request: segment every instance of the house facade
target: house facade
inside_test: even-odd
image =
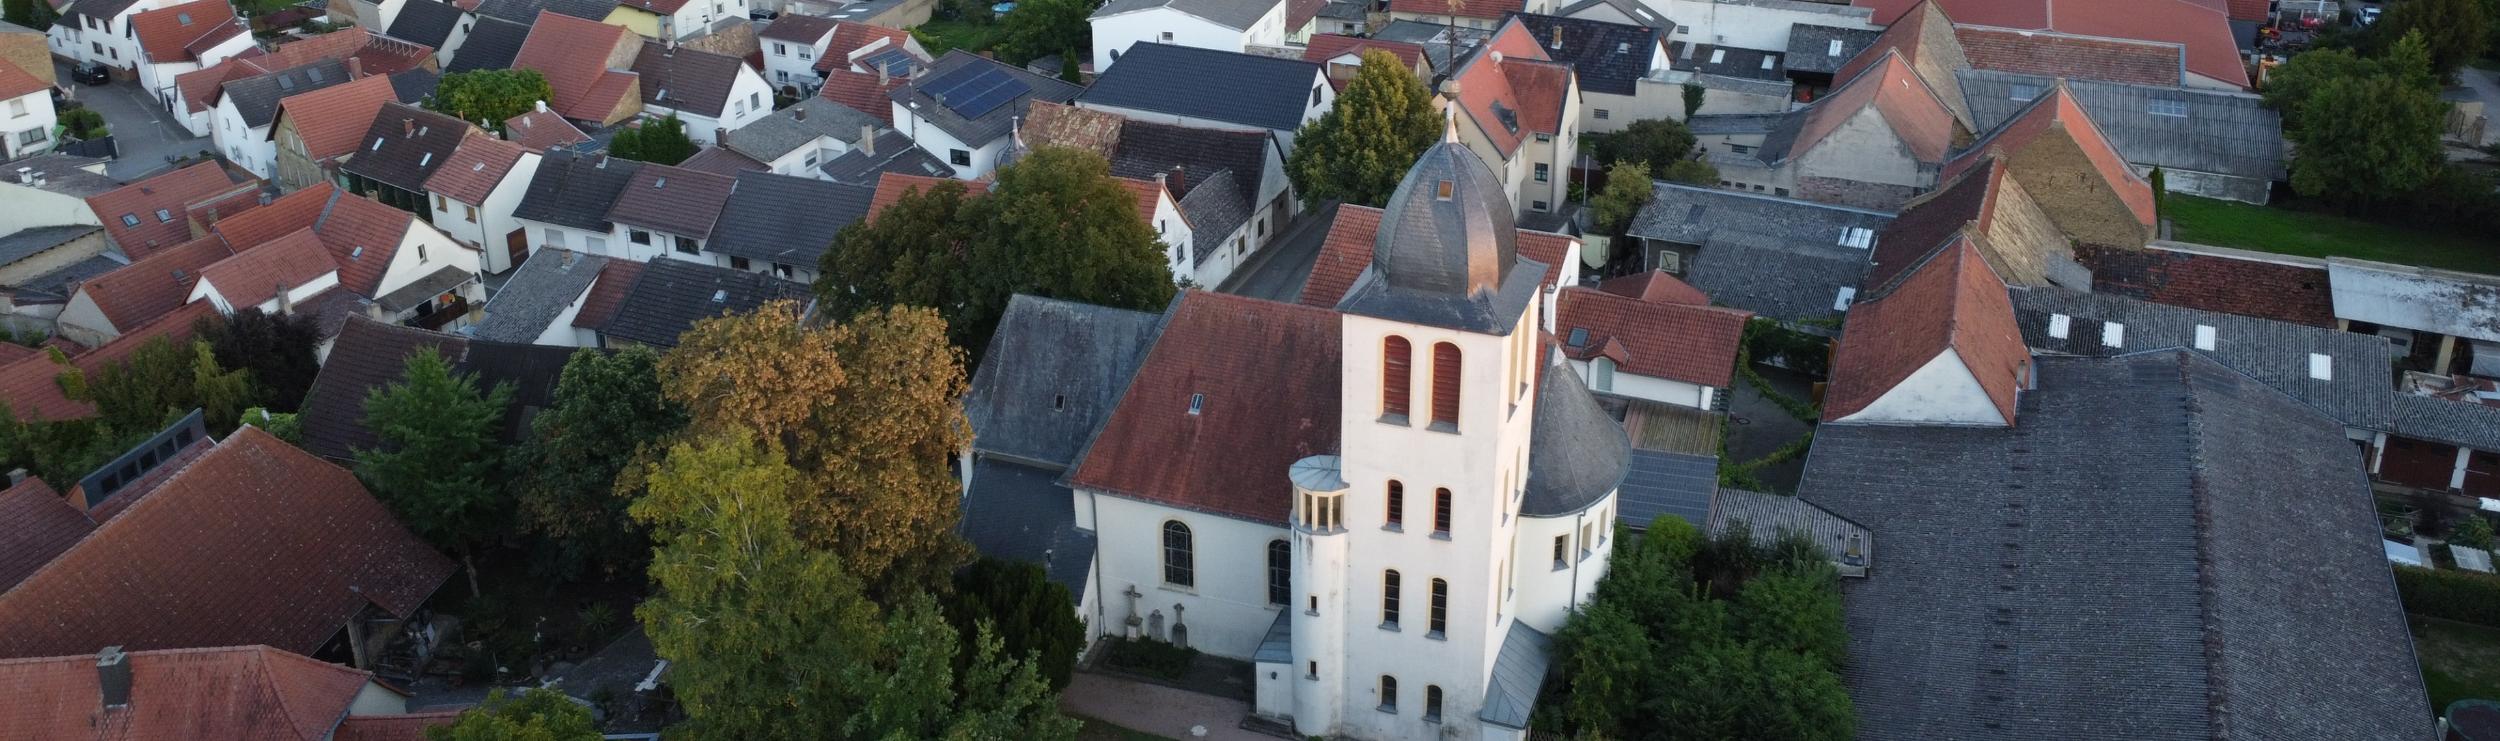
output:
[[[739,58],[678,47],[674,43],[644,42],[630,70],[639,80],[643,116],[653,118],[675,115],[684,122],[687,135],[698,144],[718,144],[721,131],[734,131],[769,116],[773,112],[774,92],[761,75]]]
[[[430,199],[430,221],[450,237],[481,252],[481,270],[490,273],[504,273],[522,264],[531,252],[527,233],[514,214],[543,157],[516,144],[477,134],[465,138],[446,163],[425,181]]]
[[[0,148],[11,161],[51,151],[56,144],[52,131],[58,120],[50,95],[52,85],[5,62],[0,62]]]
[[[1091,61],[1097,74],[1109,71],[1137,43],[1157,43],[1241,53],[1260,47],[1283,48],[1292,29],[1287,28],[1288,3],[1283,0],[1248,0],[1244,2],[1224,2],[1220,0],[1113,0],[1096,9],[1089,19],[1093,46]]]

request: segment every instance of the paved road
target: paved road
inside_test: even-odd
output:
[[[1334,217],[1337,203],[1329,202],[1305,211],[1275,240],[1233,273],[1217,290],[1221,292],[1283,302],[1295,302],[1311,271]]]
[[[168,168],[168,158],[197,154],[214,146],[209,138],[192,136],[169,116],[161,105],[135,81],[116,80],[105,86],[75,85],[74,98],[103,115],[116,141],[120,157],[107,165],[107,175],[124,181],[133,180]],[[58,65],[57,70],[61,80],[71,80],[68,65]]]

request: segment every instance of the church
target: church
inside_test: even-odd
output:
[[[1298,304],[1187,290],[1157,314],[1018,295],[1003,319],[965,399],[976,442],[963,456],[966,537],[989,555],[1036,561],[1074,594],[1091,636],[1158,640],[1253,664],[1256,714],[1301,734],[1370,739],[1523,739],[1548,667],[1549,637],[1590,594],[1609,564],[1618,494],[1633,466],[1629,441],[1556,346],[1554,318],[1559,289],[1573,281],[1580,243],[1565,236],[1517,229],[1501,181],[1465,146],[1445,140],[1422,154],[1385,207],[1338,218],[1337,229],[1376,220],[1367,262],[1323,258]]]

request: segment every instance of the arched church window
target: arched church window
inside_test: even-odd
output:
[[[1164,568],[1164,582],[1185,587],[1194,586],[1194,560],[1192,532],[1186,524],[1176,521],[1166,521],[1163,528]]]
[[[1461,369],[1461,355],[1458,347],[1450,342],[1435,343],[1433,356],[1432,422],[1436,425],[1447,425],[1454,429],[1459,420]]]
[[[1401,574],[1395,570],[1386,570],[1383,576],[1383,591],[1382,614],[1383,627],[1393,629],[1398,626],[1400,619],[1400,606]]]
[[[1270,603],[1276,605],[1287,605],[1290,600],[1290,564],[1291,560],[1290,547],[1285,540],[1279,539],[1270,542],[1267,547],[1268,597]]]
[[[1396,336],[1389,336],[1383,340],[1382,413],[1384,417],[1393,417],[1402,424],[1410,412],[1411,386],[1411,345],[1407,339]]]

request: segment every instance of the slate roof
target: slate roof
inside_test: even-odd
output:
[[[829,137],[847,145],[860,139],[863,128],[878,130],[886,128],[884,122],[875,117],[821,97],[810,97],[737,129],[722,140],[722,146],[761,163],[768,163],[793,151],[813,144],[818,137]]]
[[[785,13],[756,31],[759,38],[779,41],[812,44],[824,38],[834,30],[837,21],[823,17],[793,13]]]
[[[873,146],[854,149],[823,164],[819,169],[836,183],[874,187],[882,175],[889,173],[937,177],[951,177],[952,169],[945,161],[915,145],[908,136],[898,131],[884,130],[872,140]]]
[[[1841,420],[1865,410],[1944,352],[1956,354],[2007,425],[2015,424],[2016,403],[2025,367],[2031,360],[2002,281],[1986,264],[1969,238],[1958,239],[1910,271],[1896,288],[1877,298],[1854,303],[1832,359],[1832,372],[1824,409],[1825,421]]]
[[[54,152],[9,161],[0,165],[0,178],[5,178],[7,183],[83,199],[119,188],[123,183],[101,174],[84,169],[91,166],[101,168],[104,160]],[[26,173],[18,172],[22,168],[43,178],[42,184],[29,184],[22,181]]]
[[[438,72],[424,69],[408,69],[388,75],[393,89],[395,99],[401,103],[416,104],[431,96],[442,78]]]
[[[408,104],[393,102],[382,106],[359,141],[355,155],[341,163],[340,170],[419,194],[425,193],[427,180],[448,161],[472,128],[456,118]]]
[[[748,71],[744,61],[736,57],[697,50],[689,47],[675,47],[645,39],[631,67],[633,73],[640,76],[640,98],[645,104],[719,117],[728,109],[731,91],[741,72]]]
[[[1470,56],[1475,48],[1490,36],[1491,32],[1481,29],[1449,26],[1444,24],[1407,20],[1393,20],[1388,24],[1371,29],[1371,38],[1416,44],[1422,48],[1434,73],[1447,73],[1458,59]],[[1450,52],[1454,42],[1458,50],[1455,56]]]
[[[302,140],[305,152],[316,161],[329,160],[357,150],[359,135],[366,132],[383,106],[396,101],[396,91],[387,77],[376,75],[306,93],[285,97],[280,101],[278,118],[283,119],[290,113],[294,113],[295,129]]]
[[[1543,48],[1550,59],[1573,66],[1584,91],[1633,96],[1637,90],[1637,81],[1651,73],[1650,63],[1665,41],[1665,32],[1657,28],[1549,15],[1520,13],[1511,15],[1511,21],[1523,25]]]
[[[818,92],[818,96],[875,117],[887,127],[893,124],[891,92],[907,84],[911,80],[908,76],[878,74],[854,71],[846,68],[825,71],[825,79]]]
[[[1072,490],[1056,481],[1059,472],[986,457],[974,461],[957,531],[986,557],[1040,564],[1050,580],[1067,588],[1072,595],[1082,594],[1096,550],[1096,534],[1076,527]]]
[[[2323,261],[2312,264],[2277,255],[2250,253],[2241,258],[2237,252],[2199,246],[2191,250],[2158,242],[2145,250],[2084,244],[2077,249],[2077,260],[2092,271],[2095,291],[2184,307],[2321,327],[2335,327],[2335,305]]]
[[[1582,512],[1626,484],[1633,467],[1630,441],[1624,429],[1604,410],[1576,372],[1557,359],[1539,372],[1527,473],[1518,513],[1527,517],[1560,517]]]
[[[369,685],[371,673],[263,645],[128,652],[123,656],[131,676],[129,707],[101,712],[96,650],[65,656],[0,661],[0,682],[17,690],[5,726],[26,738],[84,738],[99,741],[139,741],[163,738],[282,739],[325,739],[343,722],[361,691]]]
[[[292,68],[228,81],[218,90],[224,100],[231,101],[246,124],[255,127],[267,126],[273,122],[280,101],[286,97],[348,82],[347,67],[342,60],[321,60]]]
[[[1249,30],[1282,0],[1109,0],[1091,14],[1091,18],[1097,19],[1150,9],[1167,8],[1235,30]],[[1123,51],[1122,61],[1126,61],[1128,52]]]
[[[1489,676],[1485,697],[1480,706],[1479,720],[1506,728],[1525,730],[1550,668],[1550,638],[1519,620],[1512,620]]]
[[[1991,737],[2184,739],[2421,737],[2431,729],[2419,667],[2386,564],[2361,460],[2338,424],[2196,353],[2169,351],[2102,359],[2043,357],[2038,390],[2024,396],[2021,423],[2008,429],[1829,424],[1818,430],[1799,496],[1869,529],[1884,557],[1867,579],[1843,586],[1849,656],[1843,671],[1863,738]]]
[[[1350,314],[1504,336],[1518,327],[1518,318],[1538,293],[1551,266],[1517,255],[1518,232],[1512,219],[1512,203],[1494,174],[1471,149],[1452,140],[1432,145],[1417,159],[1383,209],[1370,267],[1357,279],[1337,308]],[[1454,187],[1453,195],[1441,198],[1432,191],[1435,182]]]
[[[1190,289],[1177,298],[1162,332],[1102,426],[1082,451],[1064,482],[1072,487],[1095,489],[1115,495],[1263,523],[1282,524],[1290,513],[1291,483],[1283,473],[1303,457],[1335,453],[1338,448],[1339,375],[1309,371],[1337,367],[1341,350],[1339,322],[1335,312]]]
[[[507,69],[512,67],[532,28],[526,23],[480,15],[448,64],[444,65],[443,70],[446,74],[489,69]]]
[[[1980,70],[2084,80],[2175,87],[2183,85],[2185,48],[2178,44],[1988,28],[1964,27],[1955,31],[1973,68]]]
[[[1654,184],[1652,200],[1639,211],[1627,230],[1628,236],[1700,247],[1687,274],[1690,283],[1718,303],[1789,323],[1826,321],[1841,317],[1834,303],[1841,288],[1854,288],[1867,271],[1870,250],[1842,245],[1847,229],[1880,231],[1893,221],[1891,214],[1661,181]]]
[[[130,650],[264,644],[300,652],[317,650],[368,604],[403,618],[416,610],[454,571],[453,563],[408,532],[347,472],[249,426],[239,429],[0,598],[0,657],[83,655],[99,646],[118,645]]]
[[[2336,257],[2326,260],[2337,319],[2432,332],[2486,342],[2500,342],[2500,277]]]
[[[619,190],[607,215],[607,221],[627,226],[699,239],[709,239],[736,182],[728,177],[665,165],[645,163]]]
[[[440,49],[466,13],[449,3],[433,0],[408,0],[401,8],[385,33],[390,36]]]
[[[591,137],[556,113],[544,109],[518,115],[504,122],[504,136],[532,152],[544,152],[551,149],[567,147],[592,141]]]
[[[1784,63],[1787,70],[1797,72],[1832,74],[1837,72],[1850,60],[1870,47],[1881,32],[1876,30],[1798,23],[1791,27]],[[1839,42],[1836,53],[1832,42]]]
[[[604,335],[662,348],[675,347],[678,337],[699,320],[728,313],[747,313],[770,301],[786,299],[805,302],[809,299],[808,286],[768,275],[665,258],[648,261],[612,316],[600,330]]]
[[[2168,348],[2193,348],[2234,370],[2270,386],[2351,428],[2384,429],[2391,416],[2387,370],[2397,357],[2390,342],[2377,336],[2169,306],[2120,296],[2045,287],[2010,291],[2026,344],[2040,351],[2083,356],[2105,356]],[[2311,374],[2312,353],[2331,357],[2329,379],[2318,379]],[[2105,345],[2104,323],[2121,324],[2119,348]],[[2067,316],[2064,339],[2052,336],[2052,315]],[[2212,328],[2213,350],[2198,345],[2200,327]]]
[[[1337,210],[1313,267],[1297,297],[1297,303],[1317,308],[1333,308],[1343,301],[1373,262],[1373,249],[1383,213],[1380,209],[1357,205],[1340,205]],[[1527,260],[1546,266],[1541,285],[1550,287],[1562,285],[1563,266],[1572,238],[1556,234],[1519,230],[1516,237],[1518,254]]]
[[[737,175],[734,189],[720,213],[720,221],[705,246],[705,251],[813,270],[841,230],[865,217],[875,190],[867,186],[845,185],[812,178],[777,175],[764,172],[748,172]]]
[[[519,218],[604,233],[613,229],[608,214],[627,184],[645,164],[637,161],[609,157],[603,154],[583,154],[558,149],[545,155],[521,202],[515,208],[514,215]]]
[[[974,434],[973,449],[986,456],[999,456],[1056,468],[1073,467],[1088,437],[1103,425],[1160,334],[1165,315],[1018,294],[1011,298],[962,402]]]
[[[1282,130],[1298,129],[1312,104],[1314,86],[1322,84],[1319,65],[1305,61],[1159,43],[1138,43],[1123,54],[1122,61],[1097,77],[1077,100],[1080,105],[1109,106]],[[1208,80],[1226,80],[1226,95],[1207,95],[1202,93]]]
[[[1865,566],[1872,558],[1872,545],[1867,528],[1795,496],[1722,488],[1709,501],[1708,524],[1701,529],[1713,537],[1725,536],[1741,525],[1759,542],[1780,538],[1792,533],[1802,536],[1821,547],[1833,562],[1850,561],[1851,544],[1856,544],[1856,565]],[[1715,468],[1710,473],[1715,482]]]
[[[2481,404],[2408,393],[2394,393],[2390,405],[2393,419],[2385,430],[2391,435],[2460,446],[2486,452],[2500,452],[2500,409]]]
[[[539,15],[511,63],[512,68],[538,70],[546,79],[555,94],[549,106],[568,119],[606,122],[637,81],[634,73],[608,68],[607,61],[613,48],[632,41],[633,30],[549,12]],[[651,85],[645,84],[642,96],[652,95]],[[464,55],[455,53],[455,62]]]
[[[98,226],[80,224],[29,227],[0,237],[0,266],[7,266],[101,230]]]
[[[890,91],[889,98],[958,140],[976,146],[990,142],[1010,133],[1015,118],[1022,115],[1032,99],[1065,103],[1078,97],[1085,89],[1058,79],[1035,74],[1019,68],[957,49],[934,61],[921,76]],[[1031,90],[974,118],[966,118],[943,104],[921,87],[923,83],[937,80],[968,65],[988,65],[1025,83]]]
[[[1785,80],[1784,50],[1768,50],[1675,41],[1669,43],[1669,61],[1672,69],[1733,78],[1773,81]]]
[[[29,477],[0,491],[0,521],[10,522],[10,527],[0,530],[0,593],[4,593],[86,536],[95,526],[93,521],[40,478]]]
[[[1630,468],[1618,493],[1614,522],[1600,525],[1609,528],[1617,524],[1645,530],[1660,516],[1676,516],[1699,527],[1707,524],[1712,512],[1714,493],[1717,489],[1719,463],[1715,456],[1652,450],[1635,447],[1630,452]]]
[[[1612,358],[1620,372],[1728,389],[1744,328],[1752,312],[1708,305],[1707,300],[1648,300],[1604,290],[1573,286],[1560,290],[1554,326],[1565,338],[1562,350],[1566,356],[1585,361],[1603,355]],[[1580,336],[1580,330],[1586,330],[1585,344],[1571,345],[1569,340]],[[1673,281],[1662,273],[1651,275]],[[1644,276],[1628,276],[1611,282]]]
[[[527,151],[520,145],[480,133],[462,138],[456,148],[425,181],[422,190],[468,205],[482,205]]]
[[[2265,106],[2261,97],[2243,93],[2174,87],[2162,87],[2067,79],[2065,90],[2129,163],[2265,180],[2280,180],[2286,177],[2287,152],[2279,113]],[[2026,108],[2027,100],[2014,97],[2015,86],[2027,86],[2023,92],[2046,91],[2054,85],[2051,77],[1968,69],[1958,74],[1970,108],[1981,129],[1993,129]],[[2154,114],[2151,105],[2156,101],[2183,103],[2185,115]]]
[[[563,311],[581,299],[609,262],[609,258],[552,247],[533,252],[483,306],[484,319],[473,327],[472,336],[481,340],[517,343],[534,342]]]

